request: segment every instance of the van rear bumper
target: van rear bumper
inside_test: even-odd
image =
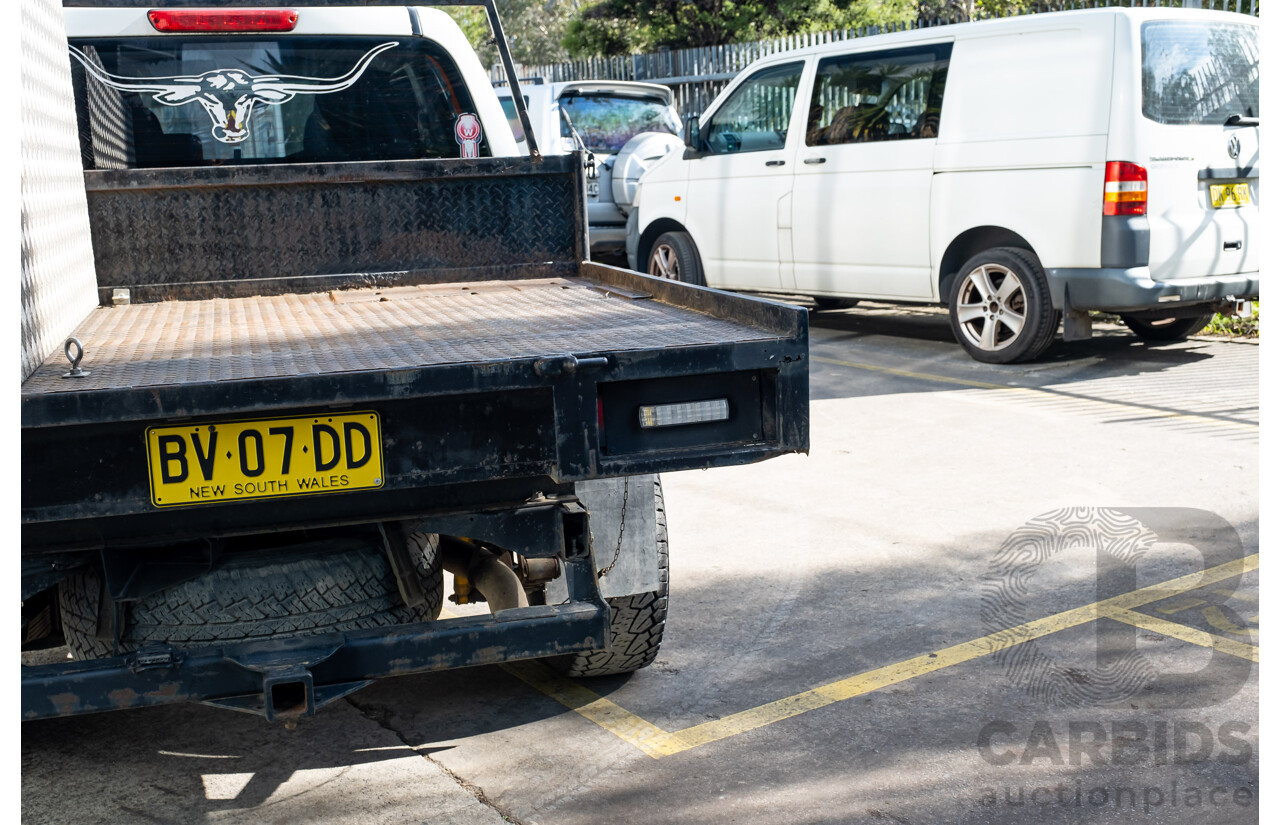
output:
[[[1230,299],[1237,300],[1256,299],[1259,294],[1258,272],[1250,272],[1224,276],[1179,279],[1175,281],[1154,281],[1147,266],[1128,268],[1047,268],[1045,272],[1049,283],[1054,309],[1122,311],[1217,303]]]

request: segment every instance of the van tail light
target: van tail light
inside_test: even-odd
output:
[[[1137,216],[1146,214],[1148,193],[1147,171],[1144,167],[1128,162],[1111,161],[1106,164],[1103,206],[1103,215],[1108,216]]]
[[[148,18],[153,28],[161,32],[281,32],[292,31],[298,23],[298,11],[290,9],[242,8],[233,10],[201,9],[164,10],[156,9],[148,11]]]

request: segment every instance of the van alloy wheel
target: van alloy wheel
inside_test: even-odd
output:
[[[962,333],[971,344],[985,351],[993,352],[1001,350],[1015,342],[1026,324],[1027,289],[1016,273],[1006,267],[994,264],[984,264],[963,276],[957,308],[957,315]]]
[[[671,231],[658,235],[648,253],[647,273],[651,276],[698,285],[706,285],[697,248],[692,238],[684,231]]]
[[[1061,315],[1052,305],[1047,279],[1035,253],[1024,248],[997,247],[978,253],[963,265],[951,284],[949,298],[951,327],[957,340],[975,360],[990,363],[1010,363],[1035,359],[1046,351],[1054,339]]]
[[[674,280],[680,280],[680,261],[675,249],[669,244],[662,244],[654,247],[650,258],[649,275]]]

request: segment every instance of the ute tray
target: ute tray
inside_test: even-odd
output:
[[[583,279],[546,278],[540,279],[344,290],[324,293],[184,301],[96,308],[74,333],[87,352],[82,365],[91,375],[64,380],[70,364],[60,351],[53,355],[22,385],[23,401],[34,405],[43,394],[111,393],[252,379],[288,379],[305,376],[492,362],[570,354],[595,354],[753,341],[775,337],[777,333],[650,299],[649,293],[615,291]]]

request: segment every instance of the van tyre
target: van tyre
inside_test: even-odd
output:
[[[629,673],[650,665],[656,658],[664,634],[669,592],[667,523],[661,481],[654,479],[654,504],[656,512],[656,540],[659,585],[656,591],[628,596],[606,599],[611,610],[610,631],[611,648],[607,651],[586,652],[553,658],[549,662],[553,668],[570,677],[594,677]]]
[[[132,603],[125,611],[119,653],[131,652],[147,644],[166,644],[176,647],[195,647],[260,639],[304,636],[388,626],[437,619],[443,602],[443,577],[437,541],[420,544],[415,574],[427,599],[413,608],[405,606],[381,542],[348,540],[311,542],[291,547],[228,556],[211,572]],[[91,567],[63,581],[59,589],[60,613],[69,650],[77,660],[113,656],[112,641],[95,637],[99,602],[107,597],[101,574]]]
[[[859,304],[859,299],[824,296],[813,296],[812,299],[815,304],[815,310],[820,311],[829,311],[846,309],[855,307]]]
[[[1031,251],[1013,247],[997,247],[977,254],[967,261],[953,280],[950,291],[949,315],[954,336],[972,357],[981,362],[1003,364],[1032,360],[1043,354],[1053,342],[1061,317],[1061,313],[1053,309],[1047,279],[1038,259]]]
[[[646,272],[650,275],[686,283],[705,286],[706,282],[696,246],[688,233],[680,231],[665,232],[655,240],[649,251]]]
[[[1127,327],[1139,337],[1145,340],[1160,342],[1174,342],[1184,340],[1190,335],[1197,333],[1206,327],[1213,317],[1213,313],[1206,313],[1195,317],[1159,319],[1155,320],[1142,319],[1121,315],[1121,319]]]

